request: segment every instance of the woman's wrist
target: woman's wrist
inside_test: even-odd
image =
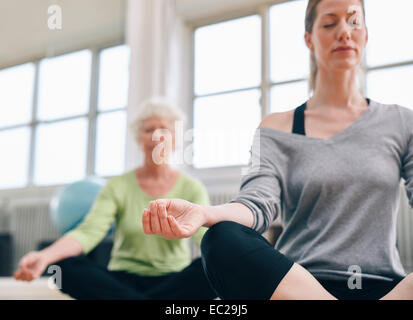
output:
[[[246,206],[244,204],[235,202],[236,203],[228,203],[217,205],[199,205],[201,214],[203,218],[203,226],[207,227],[211,227],[213,225],[222,221],[231,221],[242,224],[246,226],[251,228],[254,222],[253,212]]]
[[[208,205],[202,205],[196,204],[198,210],[202,217],[202,226],[207,227],[209,227],[216,223],[213,220],[213,216],[211,213],[212,206]]]
[[[39,252],[48,265],[53,264],[56,260],[56,259],[52,253],[50,249],[51,248],[46,248],[40,251]]]

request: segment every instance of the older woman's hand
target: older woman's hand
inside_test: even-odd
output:
[[[19,263],[19,269],[14,273],[14,277],[16,280],[31,281],[36,279],[40,277],[45,270],[48,264],[48,260],[45,254],[41,251],[31,251],[22,257]]]
[[[150,202],[150,210],[145,209],[142,216],[143,231],[147,234],[156,234],[162,236],[168,240],[178,238],[186,238],[192,236],[206,221],[204,212],[201,206],[182,199],[159,199]]]

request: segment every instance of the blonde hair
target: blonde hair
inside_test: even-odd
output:
[[[323,0],[309,0],[307,6],[305,16],[305,31],[311,34],[313,30],[314,23],[316,19],[317,15],[317,5]],[[316,79],[318,71],[315,55],[313,51],[310,51],[310,67],[309,88],[309,92],[315,91],[316,83]],[[360,0],[362,8],[363,14],[363,19],[365,22],[365,11],[364,0]]]
[[[179,121],[186,122],[186,117],[184,113],[165,98],[161,97],[155,97],[144,101],[139,105],[139,109],[137,117],[134,120],[131,125],[131,129],[134,135],[135,141],[138,142],[142,125],[145,120],[151,117],[156,116],[168,119],[172,121]]]

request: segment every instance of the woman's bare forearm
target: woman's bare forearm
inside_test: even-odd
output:
[[[83,249],[81,243],[75,239],[69,236],[63,236],[51,245],[41,251],[47,258],[48,264],[52,264],[63,259],[71,257],[80,255],[83,253]]]
[[[204,227],[209,227],[219,222],[224,221],[231,221],[239,223],[251,228],[254,221],[254,217],[252,211],[246,206],[240,203],[234,202],[220,205],[210,206],[205,205],[201,205],[201,208],[204,214],[206,223],[205,221]]]

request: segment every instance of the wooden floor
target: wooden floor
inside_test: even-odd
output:
[[[43,277],[33,281],[29,282],[18,281],[11,277],[0,277],[0,300],[72,300],[72,298],[62,293],[55,287],[53,289],[53,284],[50,284],[50,289],[49,286],[48,277]]]

